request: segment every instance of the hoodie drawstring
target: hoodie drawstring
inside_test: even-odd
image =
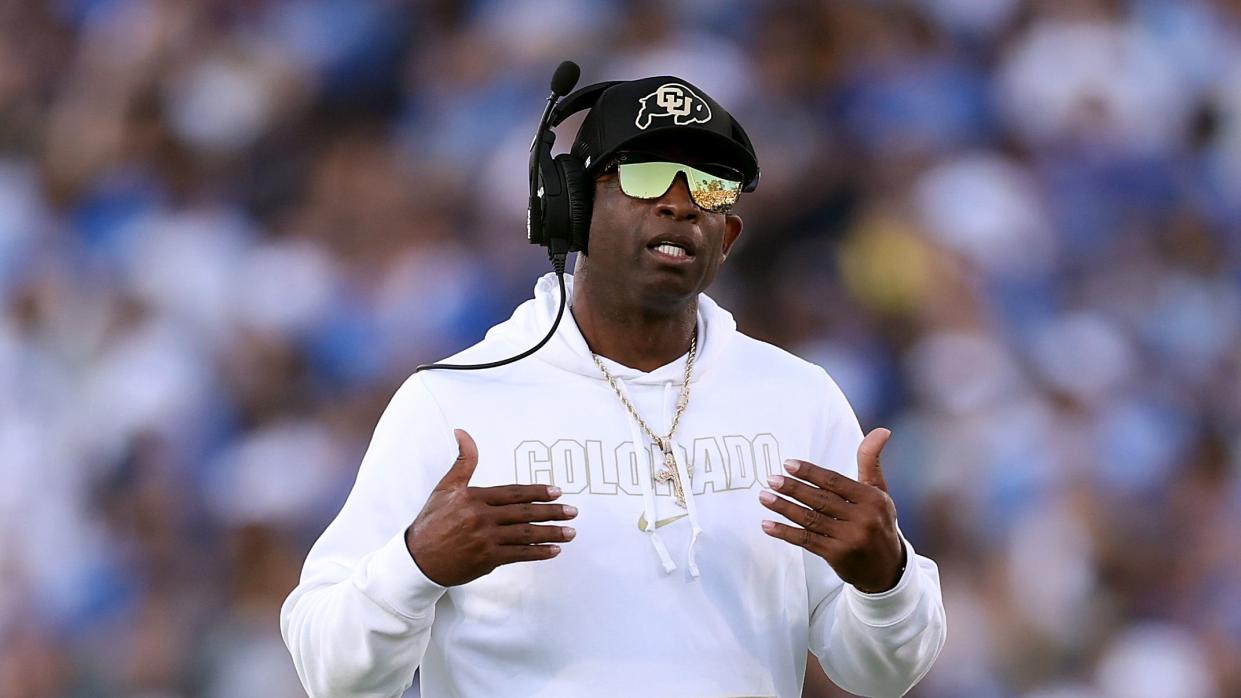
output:
[[[669,574],[677,569],[664,542],[656,529],[656,513],[652,473],[647,465],[651,450],[643,446],[646,440],[638,425],[627,413],[626,418],[630,425],[632,443],[634,449],[644,507],[645,532],[650,536],[651,543],[659,557],[664,573]],[[631,402],[630,396],[623,380],[618,380],[617,384]]]
[[[696,507],[695,496],[690,485],[685,487],[688,516],[691,526],[691,538],[688,549],[687,562],[691,575],[696,578],[700,576],[699,570],[696,561],[696,548],[699,538],[703,531],[700,525]],[[690,483],[690,478],[685,463],[680,459],[676,459],[679,475],[684,483]],[[674,452],[681,447],[674,440]],[[686,452],[681,448],[681,452]]]
[[[692,483],[684,458],[677,458],[678,454],[689,454],[677,441],[673,440],[670,445],[680,481],[683,485],[688,518],[691,525],[691,539],[688,547],[687,558],[687,563],[691,576],[695,578],[701,576],[696,562],[696,548],[699,538],[703,531],[700,525]],[[670,423],[671,417],[669,412],[674,384],[670,381],[665,383],[663,403],[664,409],[664,424]]]

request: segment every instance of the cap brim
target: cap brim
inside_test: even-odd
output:
[[[636,134],[621,141],[607,151],[598,154],[588,169],[588,174],[593,176],[619,152],[650,146],[650,141],[672,140],[680,144],[684,143],[694,150],[701,149],[704,156],[708,156],[711,161],[737,169],[744,177],[743,185],[754,181],[758,174],[758,166],[755,158],[746,148],[736,141],[715,131],[693,125],[668,126]],[[653,150],[658,153],[658,146]]]

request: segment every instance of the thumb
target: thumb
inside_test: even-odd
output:
[[[440,486],[453,487],[463,487],[467,486],[478,464],[478,453],[476,444],[470,435],[464,429],[454,429],[454,434],[458,447],[458,456],[440,482]]]
[[[858,477],[859,482],[876,487],[887,493],[888,490],[880,464],[880,453],[890,438],[891,432],[885,428],[877,428],[868,433],[859,446],[857,451]]]

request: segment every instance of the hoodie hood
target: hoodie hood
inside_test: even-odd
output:
[[[509,319],[492,328],[486,338],[504,341],[518,351],[523,351],[534,345],[546,335],[556,315],[560,301],[559,286],[555,273],[549,272],[540,278],[535,285],[533,298],[521,304]],[[709,373],[736,334],[736,324],[732,315],[704,293],[699,295],[697,312],[698,350],[691,383],[696,383]],[[529,358],[543,361],[561,369],[599,380],[604,380],[592,358],[592,354],[570,310],[567,306],[554,336]],[[673,361],[648,372],[622,365],[604,357],[599,357],[616,378],[635,384],[680,384],[683,378],[685,354]],[[571,300],[573,291],[573,276],[565,273],[566,292]]]

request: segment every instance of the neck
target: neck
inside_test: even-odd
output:
[[[625,307],[609,301],[608,294],[592,294],[587,285],[576,286],[570,303],[572,315],[592,352],[626,366],[648,372],[671,362],[688,351],[696,324],[697,298],[693,298],[678,306],[657,311],[633,306]]]

